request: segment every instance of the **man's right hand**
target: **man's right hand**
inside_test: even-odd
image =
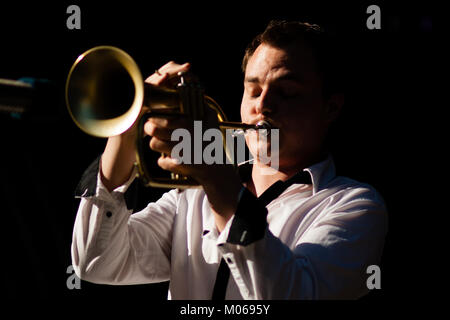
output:
[[[109,137],[101,159],[101,178],[104,185],[110,192],[119,186],[123,184],[130,178],[136,158],[136,149],[135,145],[137,125],[137,120],[127,131],[117,136]],[[180,72],[187,72],[191,66],[188,62],[182,65],[170,61],[157,70],[157,71],[146,79],[144,82],[159,86],[173,87],[174,81],[178,81],[176,76]]]

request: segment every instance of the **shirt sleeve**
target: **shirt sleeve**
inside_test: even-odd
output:
[[[259,240],[246,242],[241,228],[235,228],[236,219],[242,220],[237,214],[229,221],[217,240],[217,244],[244,299],[355,299],[367,293],[366,281],[368,276],[366,269],[370,265],[379,263],[387,229],[387,215],[384,205],[372,200],[367,189],[360,189],[347,198],[345,202],[336,205],[331,208],[322,207],[320,216],[293,246],[289,247],[273,234],[266,225]],[[257,200],[247,196],[240,200],[249,202],[238,206],[251,211],[258,207]],[[248,217],[256,214],[246,213]],[[236,234],[232,232],[236,230],[240,230]],[[254,235],[253,231],[246,234]]]
[[[95,162],[88,169],[78,187],[81,199],[74,226],[72,244],[72,262],[75,272],[81,279],[95,283],[110,284],[139,284],[165,281],[169,279],[170,271],[170,258],[173,220],[176,213],[177,191],[173,190],[164,194],[157,202],[151,203],[141,211],[132,214],[132,209],[127,207],[124,195],[135,179],[136,172],[133,172],[128,181],[111,192],[102,184],[98,163],[95,169]],[[92,190],[95,180],[95,191]],[[91,176],[95,171],[95,179]]]

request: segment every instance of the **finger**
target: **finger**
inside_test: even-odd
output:
[[[165,81],[168,79],[169,75],[166,73],[165,73],[155,72],[144,81],[147,83],[149,83],[155,85],[160,85]]]
[[[173,61],[171,61],[167,63],[159,69],[158,68],[159,73],[164,74],[166,73],[170,76],[168,77],[175,76],[180,72],[186,72],[188,71],[190,67],[190,63],[189,62],[182,64],[178,64]]]
[[[176,143],[177,142],[168,141],[160,139],[156,137],[152,137],[150,140],[149,145],[151,149],[157,152],[159,152],[167,154],[171,154],[171,152]]]
[[[186,63],[181,65],[176,63],[172,61],[170,61],[163,66],[158,69],[150,76],[144,81],[155,85],[161,85],[167,82],[172,78],[176,76],[180,72],[186,72],[188,71],[190,67],[190,63]]]
[[[173,130],[162,125],[158,125],[155,121],[149,120],[144,125],[144,133],[149,136],[158,138],[158,139],[166,141],[170,141]]]
[[[162,169],[170,171],[175,173],[184,174],[184,165],[182,165],[180,160],[166,156],[162,156],[158,159],[157,163]]]

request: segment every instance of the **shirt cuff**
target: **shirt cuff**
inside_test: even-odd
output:
[[[97,198],[108,200],[112,196],[118,194],[123,194],[123,195],[127,194],[130,187],[135,181],[136,176],[137,172],[135,166],[128,180],[123,184],[117,187],[110,192],[102,182],[100,170],[97,173],[96,177],[97,183],[95,195]]]
[[[136,167],[135,166],[128,180],[122,185],[117,187],[110,193],[101,180],[101,155],[93,161],[83,174],[81,179],[75,191],[75,197],[79,198],[84,197],[96,197],[107,201],[116,200],[113,195],[124,194],[125,199],[128,209],[133,208],[134,201],[136,197],[138,184],[138,180],[135,180],[137,173]]]
[[[257,197],[250,192],[247,188],[243,187],[241,190],[236,212],[232,219],[229,220],[224,230],[227,234],[227,243],[246,246],[263,238],[267,227],[267,210],[263,204],[259,201]]]
[[[97,186],[97,175],[99,171],[99,167],[100,163],[101,155],[92,162],[84,172],[75,190],[75,194],[74,194],[76,198],[86,197],[90,197],[95,195]]]

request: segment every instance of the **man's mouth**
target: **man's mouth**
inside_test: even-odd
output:
[[[252,121],[251,125],[255,126],[251,129],[246,131],[246,133],[254,132],[261,136],[265,136],[266,137],[271,135],[272,128],[273,129],[277,129],[273,124],[271,120],[264,118],[266,119],[257,119],[253,121]]]
[[[250,122],[251,125],[255,125],[256,126],[255,129],[273,129],[277,128],[277,127],[272,119],[267,118],[263,117],[265,118],[258,118],[251,121]]]

